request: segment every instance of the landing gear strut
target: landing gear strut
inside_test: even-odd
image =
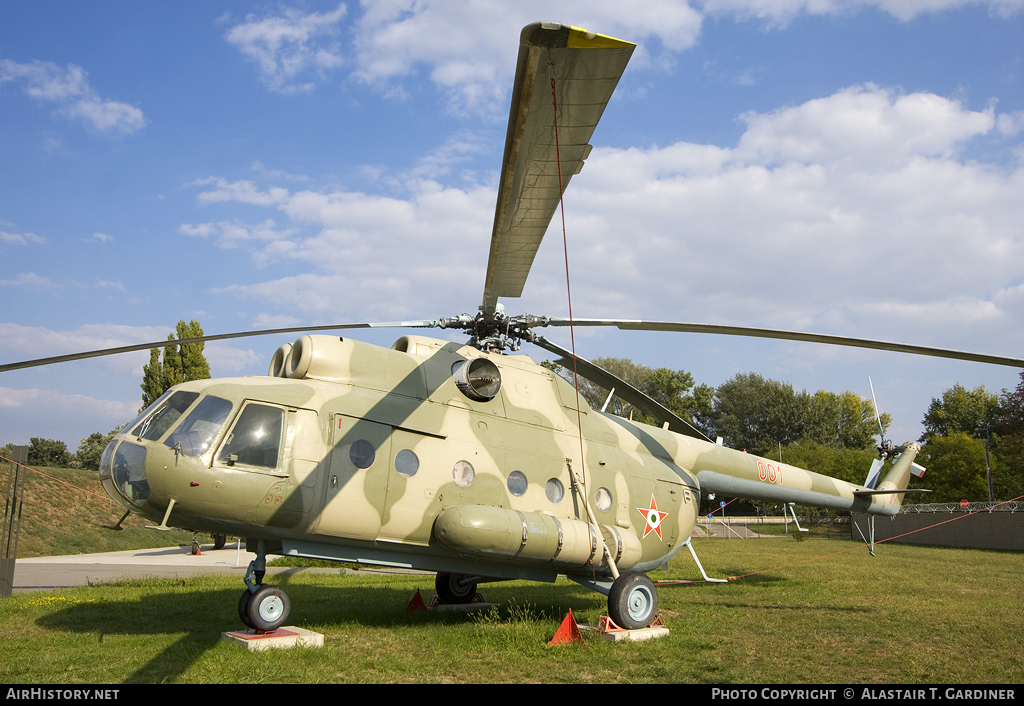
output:
[[[245,578],[246,588],[239,600],[238,609],[239,617],[246,626],[259,632],[271,632],[278,629],[286,620],[290,611],[290,599],[280,587],[261,584],[266,570],[266,554],[264,540],[259,540],[256,553],[258,557],[250,563]]]

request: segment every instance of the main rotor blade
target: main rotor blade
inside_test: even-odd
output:
[[[654,418],[661,426],[668,422],[668,429],[672,431],[707,441],[711,441],[705,434],[646,394],[608,371],[560,346],[538,335],[533,343],[561,357],[554,362],[572,370],[574,356],[576,361],[576,368],[579,375],[607,390],[614,390],[616,396],[635,407],[648,416]]]
[[[831,335],[760,328],[693,323],[623,320],[573,319],[572,326],[612,326],[625,330],[660,331],[716,334],[800,341],[880,350],[954,359],[1013,367],[1024,368],[1024,359],[976,353],[947,349]],[[549,326],[570,326],[569,319],[549,319]]]
[[[483,298],[484,313],[494,313],[498,297],[520,297],[537,251],[560,199],[558,166],[560,157],[563,191],[572,175],[579,172],[591,148],[589,141],[636,45],[559,23],[533,23],[522,30]],[[555,79],[559,151],[556,147],[551,79]]]
[[[392,327],[411,328],[426,328],[439,326],[437,320],[421,320],[421,321],[337,324],[333,325],[296,327],[220,334],[184,339],[166,340],[83,352],[0,365],[0,372],[48,365],[56,363],[113,355],[142,350],[210,341],[288,333],[367,328],[388,328]]]

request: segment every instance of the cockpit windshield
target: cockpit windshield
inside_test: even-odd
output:
[[[219,397],[205,396],[168,437],[164,443],[168,447],[177,449],[186,456],[198,457],[206,453],[211,447],[218,432],[231,411],[232,403]]]
[[[133,429],[131,434],[140,439],[154,441],[160,438],[199,397],[199,393],[182,391],[176,391],[157,407],[156,411],[146,417],[144,421]]]
[[[278,466],[284,419],[284,409],[261,404],[250,403],[244,409],[217,455],[217,462],[227,465],[239,464],[267,469],[274,469]]]

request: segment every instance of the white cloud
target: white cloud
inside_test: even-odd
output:
[[[71,331],[56,331],[45,328],[9,323],[0,323],[0,356],[4,361],[27,360],[166,340],[168,334],[173,332],[173,326],[132,326],[113,324],[88,324]],[[261,364],[264,357],[248,349],[238,348],[225,341],[207,343],[204,352],[215,376],[241,372],[248,366]],[[141,380],[142,366],[149,361],[149,351],[137,351],[85,360],[90,363],[135,381]],[[104,283],[99,284],[118,288],[119,283]]]
[[[1004,136],[1011,137],[1017,135],[1024,126],[1024,111],[1007,114],[1002,114],[998,116],[997,126],[999,130]]]
[[[251,226],[238,221],[231,222],[203,223],[197,225],[183,224],[178,229],[180,234],[204,238],[215,238],[219,246],[224,249],[235,249],[249,241],[259,241],[267,243],[262,251],[254,253],[253,259],[257,267],[264,267],[273,262],[277,261],[285,254],[294,248],[295,244],[291,239],[299,230],[295,228],[278,229],[275,221],[268,219],[262,223]]]
[[[443,0],[364,0],[350,27],[351,40],[337,41],[346,14],[344,4],[329,13],[307,12],[285,7],[263,16],[250,15],[229,30],[225,38],[258,65],[262,81],[272,90],[286,92],[309,91],[332,70],[350,66],[350,75],[398,100],[407,97],[404,79],[423,73],[442,91],[450,112],[483,115],[498,120],[507,110],[507,93],[515,66],[516,44],[509,41],[509,28],[519,28],[537,20],[570,21],[574,25],[638,43],[630,68],[672,68],[677,54],[697,44],[705,16],[761,20],[772,26],[783,26],[800,16],[853,14],[873,7],[907,22],[919,16],[972,5],[986,5],[993,14],[1008,17],[1024,9],[1024,0],[699,0],[695,4],[682,0],[651,0],[631,6],[625,13],[619,0],[523,0],[513,3],[488,2],[454,3]],[[745,85],[756,81],[756,74],[744,73],[732,79]]]
[[[113,237],[107,234],[99,232],[95,232],[91,237],[91,239],[102,243],[109,243],[114,241]]]
[[[966,111],[960,103],[933,94],[921,93],[902,95],[869,84],[843,90],[831,96],[766,114],[749,114],[742,116],[747,125],[736,155],[756,163],[771,164],[781,160],[832,165],[853,160],[868,168],[885,168],[919,157],[949,157],[956,153],[966,140],[988,133],[995,124],[994,108],[981,112]]]
[[[273,170],[266,168],[262,162],[258,161],[254,161],[250,166],[250,170],[258,174],[265,179],[282,179],[299,182],[309,182],[309,176],[292,174],[279,170]]]
[[[332,38],[339,33],[339,25],[346,12],[344,3],[332,11],[324,13],[306,13],[290,8],[282,8],[279,14],[260,17],[250,13],[243,22],[232,27],[224,37],[257,64],[261,79],[270,90],[284,92],[308,91],[316,85],[312,81],[300,82],[300,77],[310,73],[322,78],[327,72],[344,64],[339,44]]]
[[[240,181],[230,182],[220,178],[211,177],[206,179],[193,182],[191,186],[206,186],[212,184],[217,188],[201,192],[198,197],[200,202],[206,204],[228,201],[233,201],[265,206],[280,203],[288,197],[288,190],[281,188],[272,188],[262,193],[252,181]]]
[[[96,286],[101,288],[105,288],[114,289],[121,292],[125,292],[127,291],[125,287],[122,283],[118,281],[96,280]]]
[[[40,276],[33,272],[19,273],[16,278],[12,280],[0,280],[0,285],[4,286],[21,287],[35,287],[49,289],[56,289],[60,286],[48,278]]]
[[[133,418],[138,412],[139,402],[100,399],[80,394],[67,394],[51,390],[29,389],[24,390],[0,387],[0,408],[7,414],[29,413],[38,416],[41,410],[47,410],[56,418],[66,417],[69,410],[74,410],[74,418],[87,420],[99,430],[106,431]],[[66,439],[69,449],[73,452],[79,443]]]
[[[147,123],[141,110],[125,103],[102,98],[88,83],[85,71],[73,63],[62,69],[54,63],[38,61],[23,64],[4,59],[0,64],[0,82],[24,80],[26,84],[25,93],[39,100],[57,103],[57,113],[82,119],[85,123],[102,132],[132,133],[142,128]]]
[[[435,0],[364,3],[364,13],[355,23],[356,78],[401,96],[400,80],[425,67],[432,81],[450,98],[450,108],[456,112],[481,112],[500,116],[507,108],[507,92],[515,66],[517,45],[509,42],[509,27],[520,28],[539,19],[568,21],[577,26],[636,42],[641,45],[633,60],[633,66],[665,61],[660,48],[676,53],[695,44],[701,27],[701,15],[683,0],[652,0],[632,6],[624,13],[621,3],[610,0],[570,0],[553,5],[543,0],[524,0],[514,3],[451,3]]]
[[[266,353],[258,354],[251,349],[241,349],[222,342],[209,342],[204,348],[204,354],[211,366],[211,371],[216,371],[215,377],[239,374],[248,371],[251,375],[251,367],[269,365],[270,355]]]
[[[733,16],[739,19],[756,19],[766,21],[772,26],[784,26],[801,15],[837,15],[852,14],[867,8],[874,8],[887,13],[904,22],[908,22],[923,14],[933,14],[974,5],[987,6],[991,13],[1006,18],[1020,12],[1024,5],[1023,0],[698,0],[697,4],[709,14],[719,16]]]
[[[33,233],[27,232],[23,234],[18,234],[0,231],[0,240],[10,244],[21,245],[26,245],[30,243],[35,244],[46,244],[46,239]]]
[[[1024,342],[1018,321],[1024,245],[1024,168],[994,166],[959,157],[972,138],[1000,136],[995,110],[971,111],[958,102],[930,94],[904,94],[874,86],[860,86],[773,112],[743,115],[747,130],[732,148],[681,142],[660,148],[596,149],[565,195],[576,315],[717,322],[802,329],[995,352],[1019,349]],[[264,282],[226,285],[216,291],[262,301],[269,316],[301,311],[340,320],[371,321],[440,316],[474,308],[481,289],[494,203],[494,188],[475,185],[458,189],[407,174],[402,197],[339,191],[261,191],[221,183],[219,192],[243,205],[259,202],[284,214],[297,231],[268,249],[252,238],[236,241],[259,256],[303,263],[306,271]],[[553,228],[542,247],[522,301],[506,302],[509,309],[563,315],[564,279],[560,239]]]

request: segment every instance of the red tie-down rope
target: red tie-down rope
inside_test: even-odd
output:
[[[7,461],[14,463],[21,467],[40,475],[63,484],[80,491],[111,502],[115,502],[108,496],[98,494],[67,482],[59,478],[52,476],[10,459],[0,455],[0,460]]]
[[[885,539],[876,541],[876,545],[895,540],[909,535],[970,517],[983,512],[987,512],[1002,505],[1024,499],[1024,495],[1009,500],[1000,502],[985,508],[956,517]],[[729,581],[731,581],[808,563],[862,549],[864,545],[857,546],[817,557],[762,570],[729,577]],[[707,583],[703,580],[693,580],[691,581],[677,581],[659,582],[655,585],[662,586]]]

